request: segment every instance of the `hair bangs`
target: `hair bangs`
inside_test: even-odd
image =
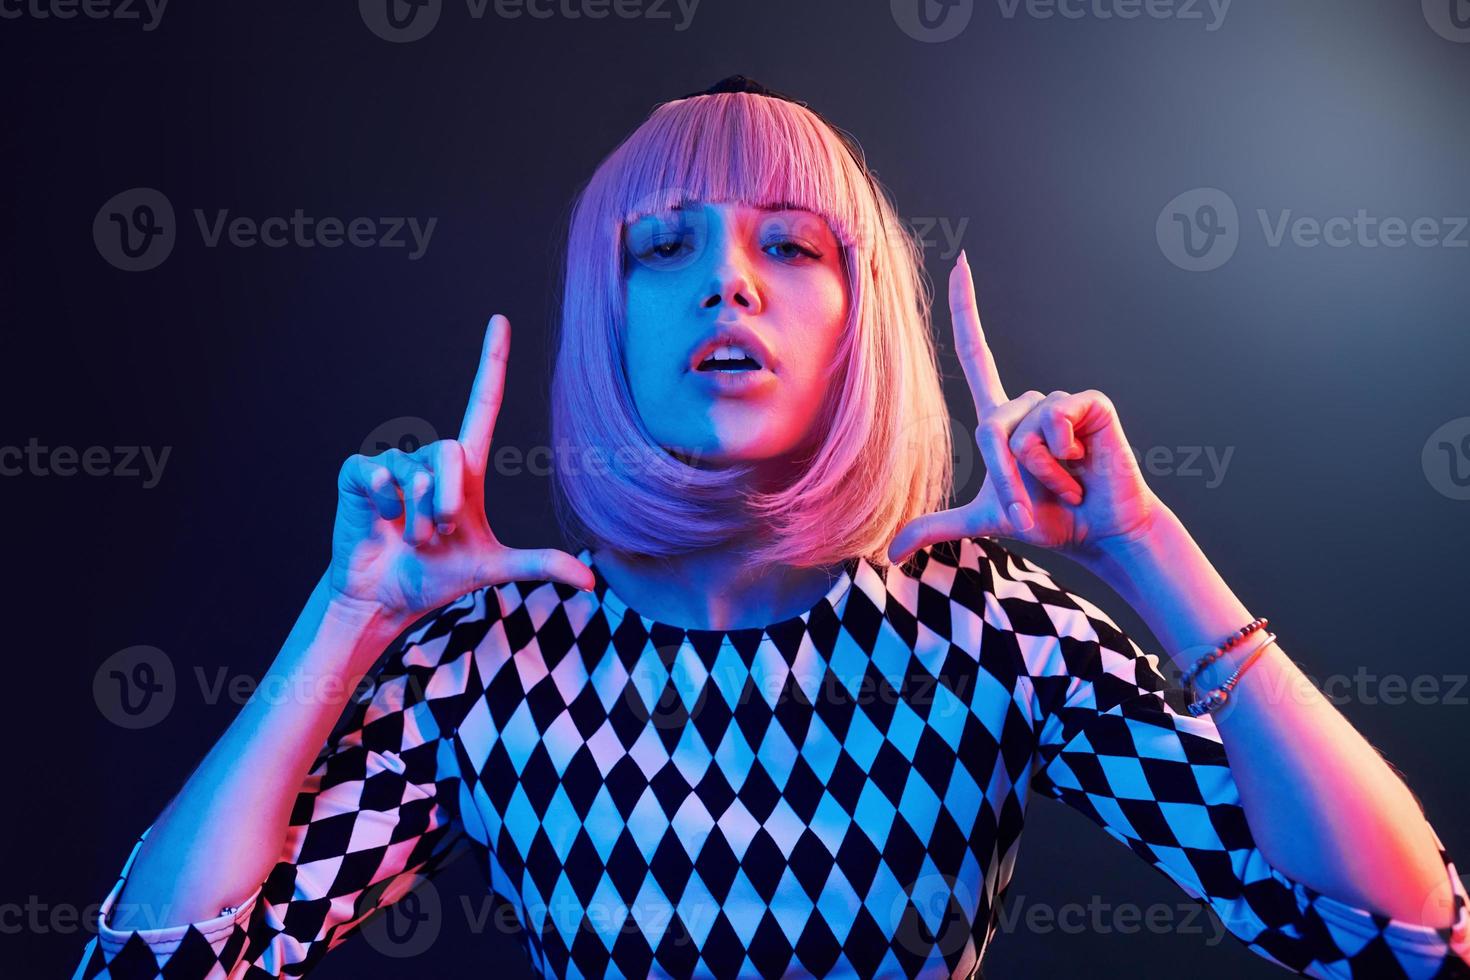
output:
[[[815,114],[795,104],[771,98],[728,93],[667,102],[622,146],[616,165],[623,178],[610,190],[609,209],[624,225],[650,213],[660,213],[692,201],[741,203],[754,207],[802,209],[823,216],[845,248],[860,244],[863,225],[863,197],[870,193],[863,170],[841,138]]]
[[[887,545],[906,522],[942,507],[952,490],[951,430],[929,326],[931,296],[918,241],[900,221],[886,192],[869,171],[857,144],[803,105],[752,93],[717,93],[665,102],[602,161],[573,203],[567,240],[551,395],[552,439],[558,453],[552,475],[555,512],[570,542],[655,558],[726,545],[745,563],[831,566],[856,554],[885,565]],[[749,487],[752,465],[706,468],[685,462],[655,442],[636,407],[621,357],[626,329],[624,228],[632,221],[695,201],[804,209],[825,219],[839,240],[849,293],[849,314],[809,463],[791,485],[774,489]]]

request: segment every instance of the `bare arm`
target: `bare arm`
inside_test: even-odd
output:
[[[1214,713],[1252,832],[1263,854],[1278,870],[1330,896],[1414,923],[1444,928],[1452,924],[1453,895],[1430,828],[1411,792],[1368,741],[1333,706],[1274,641],[1241,677],[1227,704]],[[1101,557],[1078,558],[1131,604],[1182,669],[1195,658],[1179,654],[1198,645],[1208,649],[1254,618],[1231,590],[1172,511],[1162,507],[1150,531],[1129,542],[1109,543]],[[1217,687],[1244,658],[1234,651],[1208,667],[1196,685],[1201,693]],[[1247,641],[1240,649],[1255,649],[1256,642]]]
[[[276,861],[299,786],[361,677],[406,624],[373,608],[330,597],[325,574],[316,586],[275,661],[247,703],[159,817],[140,851],[108,925],[113,929],[148,928],[215,917],[222,907],[241,903],[266,876]]]
[[[494,423],[501,403],[509,341],[509,322],[499,316],[491,318],[459,440],[441,440],[407,454],[395,448],[373,457],[354,455],[341,466],[331,560],[277,657],[248,702],[158,818],[140,845],[118,901],[103,924],[115,930],[154,929],[218,917],[224,907],[242,904],[268,876],[281,854],[296,797],[360,680],[399,633],[421,615],[480,588],[513,580],[545,578],[591,589],[592,571],[565,551],[509,549],[497,540],[486,520],[484,478]]]
[[[979,421],[975,436],[986,466],[986,478],[974,502],[911,521],[890,546],[890,557],[905,557],[926,543],[970,535],[1006,537],[1059,551],[1093,571],[1131,603],[1176,660],[1193,662],[1194,646],[1207,650],[1253,619],[1179,521],[1146,484],[1110,397],[1093,388],[1080,392],[1030,390],[1013,399],[1007,395],[980,319],[972,274],[963,250],[950,276],[949,291],[956,350],[969,382]],[[1456,899],[1431,827],[1404,782],[1273,642],[1242,677],[1229,702],[1214,715],[1248,821],[1264,857],[1283,874],[1332,898],[1417,925],[1451,927]],[[1202,691],[1218,686],[1242,659],[1237,652],[1214,663],[1198,681]]]

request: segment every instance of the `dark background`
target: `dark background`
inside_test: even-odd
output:
[[[261,676],[327,562],[337,465],[382,425],[399,439],[407,415],[454,436],[488,315],[506,312],[516,331],[496,445],[529,449],[547,441],[548,321],[568,201],[597,164],[656,104],[740,71],[803,99],[857,136],[906,219],[931,226],[927,268],[939,285],[935,327],[959,434],[975,421],[953,348],[942,286],[954,256],[939,230],[962,228],[992,346],[1010,391],[1099,388],[1113,396],[1135,448],[1156,451],[1149,477],[1251,610],[1266,616],[1308,674],[1369,677],[1340,687],[1342,710],[1408,777],[1453,856],[1470,863],[1470,832],[1456,807],[1470,774],[1466,623],[1470,508],[1437,444],[1468,431],[1470,249],[1462,247],[1269,246],[1257,215],[1448,218],[1470,214],[1469,44],[1437,33],[1418,3],[1237,0],[1214,31],[1212,18],[1041,18],[986,0],[950,12],[972,20],[950,41],[923,40],[900,28],[915,3],[703,0],[683,31],[680,14],[601,19],[472,17],[463,0],[445,0],[439,24],[422,40],[394,44],[372,33],[356,4],[170,4],[153,31],[132,19],[0,18],[4,182],[0,446],[92,447],[170,449],[161,478],[24,473],[3,477],[8,732],[0,958],[7,976],[67,975],[91,935],[50,916],[83,913],[106,895],[132,844],[234,716],[235,703],[202,695],[194,673]],[[1016,928],[994,940],[986,975],[1280,976],[1280,972],[1201,919],[1185,920],[1185,894],[1076,813],[1037,800],[1010,895],[1011,905],[1168,905],[1165,930]],[[437,881],[445,913],[437,940],[415,958],[391,958],[358,936],[329,956],[320,977],[513,974],[513,941],[467,922],[459,896],[479,910],[486,889],[479,868],[464,860]],[[401,248],[205,247],[192,209],[236,215],[439,219],[422,259]],[[1239,250],[1213,272],[1184,271],[1167,258],[1154,226],[1171,198],[1200,186],[1222,189],[1239,208]],[[91,229],[104,201],[137,186],[162,191],[178,216],[175,248],[156,269],[128,272],[106,262]],[[92,685],[108,657],[139,644],[163,650],[179,677],[174,707],[154,725],[130,730],[111,722]],[[490,520],[512,546],[560,545],[544,474],[495,479]],[[1099,603],[1150,649],[1158,648],[1118,597],[1062,558],[1026,553]],[[1373,679],[1392,674],[1431,680],[1442,696],[1400,703]],[[1192,446],[1232,453],[1222,479],[1189,458]],[[967,457],[966,501],[982,475]]]

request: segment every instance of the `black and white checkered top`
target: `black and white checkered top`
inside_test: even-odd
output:
[[[1276,870],[1256,847],[1214,720],[1191,717],[1158,665],[1098,607],[1060,587],[1045,570],[987,537],[943,541],[888,569],[854,558],[815,608],[764,628],[694,631],[651,620],[624,604],[598,571],[594,594],[549,581],[519,581],[471,592],[420,621],[385,653],[375,684],[350,705],[301,786],[277,865],[234,911],[185,925],[118,933],[105,925],[138,848],[135,844],[75,976],[82,978],[251,978],[305,973],[377,909],[396,902],[466,851],[483,870],[498,913],[513,911],[532,971],[558,977],[974,977],[996,929],[1033,791],[1065,801],[1175,882],[1254,952],[1295,972],[1315,977],[1470,976],[1470,898],[1441,846],[1456,895],[1457,927],[1443,930],[1388,918],[1326,896]]]

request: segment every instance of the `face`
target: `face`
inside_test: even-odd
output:
[[[825,219],[804,209],[766,209],[743,204],[691,202],[682,207],[636,219],[624,228],[627,322],[624,364],[637,409],[653,436],[663,448],[698,466],[749,464],[774,477],[787,472],[819,440],[818,417],[834,373],[835,355],[847,317],[849,297],[837,239]],[[702,359],[708,343],[729,329],[743,336],[733,342],[760,365],[740,360],[717,369]]]

